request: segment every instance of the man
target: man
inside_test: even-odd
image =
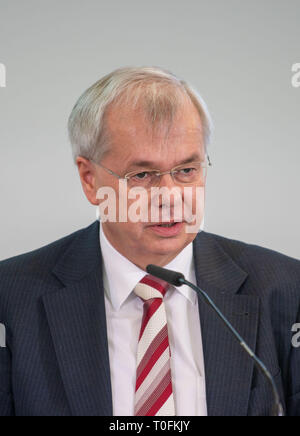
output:
[[[186,278],[206,291],[268,368],[275,380],[285,411],[289,415],[300,415],[300,351],[293,337],[300,319],[300,262],[273,251],[199,230],[203,221],[206,175],[210,161],[207,153],[211,124],[205,104],[191,87],[168,72],[157,68],[124,68],[109,74],[86,91],[74,107],[69,122],[70,139],[84,192],[90,203],[99,206],[101,221],[36,251],[0,263],[0,321],[6,328],[6,346],[0,349],[0,415],[93,415],[166,416],[267,415],[271,413],[273,398],[269,384],[216,316],[194,291],[185,286],[174,287],[146,273],[146,265],[153,264],[182,272]],[[175,187],[178,195],[162,196],[152,188],[165,188],[170,194]],[[137,190],[145,195],[137,207]],[[142,211],[145,219],[136,219]]]

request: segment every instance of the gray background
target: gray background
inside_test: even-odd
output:
[[[192,83],[206,100],[214,120],[215,132],[210,150],[213,165],[208,178],[205,230],[263,246],[300,258],[299,239],[299,187],[300,89],[291,87],[292,65],[300,61],[300,0],[205,0],[99,1],[85,0],[52,0],[0,1],[0,61],[7,67],[7,87],[0,90],[1,213],[0,217],[1,231],[0,259],[35,249],[87,225],[95,220],[95,210],[84,197],[72,159],[66,128],[67,119],[76,100],[85,89],[105,74],[121,66],[157,65],[169,69]]]

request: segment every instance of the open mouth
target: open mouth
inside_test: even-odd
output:
[[[164,224],[158,224],[159,227],[164,227],[169,228],[174,226],[178,223],[176,222],[172,223]]]
[[[150,229],[159,235],[168,237],[175,236],[179,235],[180,233],[184,227],[184,223],[182,222],[173,222],[169,223],[160,223],[150,226]]]

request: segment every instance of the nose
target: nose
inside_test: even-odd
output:
[[[160,209],[163,209],[167,207],[170,208],[170,216],[173,217],[176,215],[181,214],[182,212],[183,193],[182,188],[178,186],[174,180],[171,174],[165,174],[161,176],[159,188],[166,188],[169,195],[160,195],[159,202]]]
[[[171,189],[172,187],[176,186],[176,184],[173,179],[172,175],[170,173],[168,174],[161,175],[160,180],[159,187],[166,187]]]

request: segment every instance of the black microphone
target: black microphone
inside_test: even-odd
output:
[[[159,278],[177,287],[181,286],[184,284],[190,287],[199,294],[202,298],[215,312],[232,334],[238,341],[242,347],[254,362],[256,366],[263,374],[271,385],[274,398],[274,409],[272,412],[272,416],[284,416],[284,412],[276,384],[271,374],[261,360],[256,355],[246,343],[244,340],[210,298],[202,289],[186,280],[183,274],[154,265],[149,264],[146,269],[149,274]]]
[[[146,269],[148,273],[165,281],[177,287],[178,287],[185,283],[185,278],[183,274],[181,273],[170,270],[154,265],[150,264],[152,265],[148,265]]]

